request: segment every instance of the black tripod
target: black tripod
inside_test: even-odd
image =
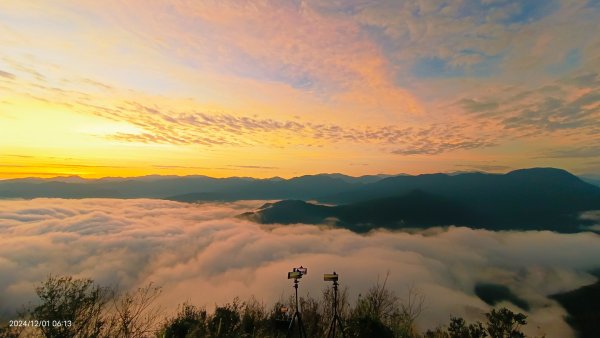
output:
[[[327,332],[327,338],[336,338],[336,329],[339,325],[339,330],[343,338],[345,338],[345,334],[343,324],[341,319],[338,313],[338,301],[337,297],[338,293],[338,282],[337,275],[334,271],[333,276],[336,276],[332,279],[333,281],[333,305],[332,303],[333,311],[333,317],[331,323]]]
[[[299,333],[301,338],[307,338],[306,331],[302,321],[301,314],[299,310],[298,295],[298,285],[299,283],[298,278],[294,278],[295,298],[296,307],[288,328],[286,337],[291,337],[292,335],[294,323],[297,320]]]

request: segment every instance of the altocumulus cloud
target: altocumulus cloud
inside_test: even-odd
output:
[[[290,294],[291,286],[284,275],[290,268],[301,264],[309,267],[309,275],[302,282],[301,294],[317,295],[324,286],[319,275],[334,270],[342,274],[342,284],[350,287],[352,301],[359,292],[364,292],[389,270],[389,285],[399,296],[405,296],[408,286],[416,286],[426,297],[426,309],[419,321],[423,329],[447,323],[451,314],[478,320],[490,308],[473,294],[475,283],[486,282],[505,284],[531,305],[528,328],[531,334],[566,337],[574,334],[563,319],[565,311],[546,295],[573,289],[595,281],[586,271],[597,268],[600,255],[600,236],[591,233],[559,234],[548,232],[494,232],[464,228],[433,229],[418,233],[378,231],[363,236],[341,229],[329,229],[306,225],[265,227],[235,218],[235,215],[260,205],[261,201],[220,204],[188,204],[158,200],[85,199],[81,200],[36,199],[28,201],[0,201],[0,317],[9,318],[23,304],[36,299],[32,287],[50,274],[71,274],[78,277],[89,277],[104,285],[117,285],[122,288],[134,288],[152,281],[165,287],[160,303],[168,310],[174,310],[177,304],[187,300],[211,308],[214,304],[228,302],[235,296],[246,298],[253,295],[268,304]],[[510,304],[502,304],[522,312]]]

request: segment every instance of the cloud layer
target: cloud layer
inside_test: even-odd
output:
[[[379,231],[363,236],[343,230],[325,229],[304,225],[265,228],[233,217],[237,214],[260,205],[261,201],[224,204],[188,204],[148,199],[130,200],[95,199],[75,200],[38,199],[29,201],[0,201],[0,314],[7,318],[22,304],[34,300],[33,287],[49,274],[72,274],[79,277],[90,277],[102,284],[131,288],[153,281],[165,287],[160,303],[169,311],[173,311],[177,304],[187,300],[211,308],[214,304],[229,301],[236,295],[244,298],[253,295],[268,304],[288,295],[292,289],[284,274],[291,268],[300,265],[309,266],[309,275],[302,282],[301,292],[317,295],[324,286],[319,275],[335,270],[342,275],[342,284],[350,287],[352,300],[390,270],[390,287],[403,297],[409,286],[414,285],[426,296],[426,310],[419,322],[423,329],[447,323],[451,314],[479,319],[490,308],[473,294],[473,287],[478,282],[502,283],[531,304],[529,329],[536,334],[546,333],[550,337],[566,337],[573,334],[562,318],[565,313],[555,302],[547,299],[547,295],[573,289],[595,281],[586,271],[598,267],[597,259],[600,255],[600,236],[588,233],[566,235],[547,232],[499,233],[464,228],[434,229],[419,233]]]
[[[600,82],[597,71],[600,67],[600,8],[597,1],[587,0],[526,2],[513,0],[433,0],[263,1],[256,3],[232,0],[213,2],[164,1],[151,3],[131,0],[126,3],[107,1],[100,6],[92,2],[17,2],[0,4],[0,42],[4,47],[0,55],[0,117],[7,130],[0,135],[0,145],[20,154],[39,156],[49,153],[94,164],[85,170],[62,167],[59,162],[44,166],[41,158],[28,161],[14,159],[0,175],[9,176],[57,172],[96,176],[124,176],[133,171],[140,175],[155,173],[156,164],[166,173],[195,174],[190,162],[202,158],[202,174],[231,175],[225,164],[259,163],[278,168],[277,176],[306,175],[306,168],[314,168],[316,172],[344,172],[357,175],[398,170],[415,173],[451,170],[458,163],[496,160],[505,167],[555,166],[580,173],[600,171],[600,166],[584,157],[598,159],[600,155],[590,149],[600,148]],[[244,168],[251,175],[269,176],[256,168]],[[126,162],[124,169],[105,167],[117,161]],[[240,163],[225,163],[224,158],[236,158]],[[364,169],[350,164],[368,162]],[[140,158],[128,156],[133,148]]]

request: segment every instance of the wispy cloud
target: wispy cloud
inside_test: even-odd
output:
[[[0,70],[0,77],[5,78],[11,80],[13,80],[17,77],[13,74],[5,71]]]
[[[325,141],[337,143],[354,143],[392,145],[404,144],[403,148],[394,151],[394,153],[407,155],[416,154],[432,155],[455,150],[489,147],[494,145],[493,135],[482,135],[475,137],[468,134],[468,127],[460,124],[434,125],[418,128],[400,128],[389,126],[378,127],[366,126],[362,128],[350,127],[334,124],[324,124],[307,121],[282,120],[218,113],[191,112],[179,113],[156,107],[150,107],[134,102],[130,102],[116,110],[106,109],[95,113],[101,116],[113,119],[122,119],[146,131],[138,134],[124,133],[113,134],[105,137],[126,142],[163,143],[183,145],[201,145],[214,146],[218,145],[243,146],[273,142],[277,143],[284,139],[290,144],[309,144],[315,141]],[[274,136],[274,138],[263,138],[265,134]]]
[[[587,142],[598,142],[597,133],[600,129],[600,82],[596,81],[597,73],[586,73],[586,74],[563,78],[537,88],[528,90],[519,90],[515,88],[506,88],[503,93],[477,98],[463,98],[456,102],[466,113],[475,117],[479,120],[488,121],[494,123],[513,136],[524,137],[543,134],[550,135],[561,135],[564,139],[574,141],[586,134]],[[557,153],[566,153],[573,147],[566,147]]]
[[[574,148],[573,147],[564,149],[553,150],[549,151],[544,155],[541,156],[552,158],[593,158],[600,157],[600,143],[592,146],[588,145]]]
[[[278,169],[278,167],[267,166],[251,165],[227,165],[230,167],[246,169],[268,169],[266,170]]]
[[[449,142],[445,141],[437,142],[426,141],[422,142],[417,146],[411,146],[391,151],[395,154],[404,155],[433,155],[460,150],[466,150],[489,147],[496,145],[494,143],[483,140],[461,140],[454,142]]]
[[[34,177],[38,176],[45,177],[66,176],[69,176],[73,174],[72,172],[68,172],[54,171],[50,172],[36,171],[1,171],[0,173],[4,176],[10,176],[8,177],[15,175],[28,177],[30,176]]]
[[[163,169],[172,169],[176,168],[185,169],[206,169],[209,167],[195,166],[189,166],[171,165],[153,165],[154,168]]]

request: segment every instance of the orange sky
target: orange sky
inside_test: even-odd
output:
[[[310,1],[243,2],[229,1],[129,1],[125,3],[106,1],[6,2],[0,3],[0,156],[0,178],[75,175],[84,177],[200,174],[214,176],[287,177],[325,172],[340,172],[352,175],[477,170],[503,172],[520,167],[555,166],[579,173],[600,173],[600,35],[600,6],[597,1],[551,1],[524,3],[517,1]]]

